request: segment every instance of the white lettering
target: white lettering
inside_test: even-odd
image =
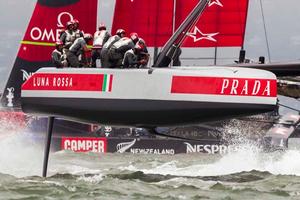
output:
[[[256,80],[252,91],[252,95],[257,95],[260,89],[261,85],[260,81]]]
[[[132,154],[151,154],[164,155],[166,154],[173,155],[175,154],[175,150],[173,149],[147,149],[131,148],[130,151]]]
[[[23,69],[21,69],[21,70],[23,74],[23,81],[25,81],[29,79],[34,73],[30,72],[29,73]]]
[[[221,94],[224,94],[224,91],[227,87],[228,89],[229,84],[229,80],[227,79],[223,79],[222,90],[221,89]]]
[[[241,94],[248,95],[248,80],[245,80],[245,82],[243,88],[241,92]]]
[[[53,30],[51,30],[48,32],[47,32],[46,28],[43,33],[42,40],[43,41],[44,41],[46,36],[47,41],[55,41],[55,38]]]
[[[237,88],[239,84],[239,81],[237,80],[233,80],[233,81],[230,94],[237,94]]]
[[[69,150],[77,152],[101,152],[101,153],[105,152],[105,145],[104,141],[100,140],[86,140],[70,139],[66,139],[64,142],[63,147],[65,150]]]
[[[40,39],[42,35],[42,31],[37,27],[35,27],[31,30],[30,35],[33,40],[39,40]],[[35,34],[33,33],[37,33],[37,35]]]
[[[74,17],[73,19],[72,13],[71,15],[69,12],[63,12],[59,14],[57,18],[57,23],[58,21],[57,26],[58,27],[64,27],[64,24],[62,22],[62,16],[67,15],[68,17],[69,18],[63,21],[69,22],[67,21],[73,21]]]
[[[186,153],[200,153],[217,154],[225,154],[232,151],[232,147],[231,146],[223,145],[218,145],[216,144],[212,145],[206,144],[208,145],[201,144],[197,144],[193,145],[189,143],[185,142],[186,146]]]
[[[267,81],[267,85],[262,94],[263,95],[265,95],[265,92],[267,96],[270,96],[270,81]]]
[[[49,79],[46,77],[34,77],[33,80],[33,85],[34,87],[38,87],[49,86]]]

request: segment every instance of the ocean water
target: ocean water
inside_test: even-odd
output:
[[[226,126],[226,131],[231,134],[235,134],[236,145],[238,150],[224,155],[200,154],[155,155],[111,154],[83,153],[76,153],[68,151],[52,152],[50,155],[47,178],[42,178],[43,142],[34,139],[34,134],[16,126],[6,119],[0,119],[0,200],[12,199],[16,200],[23,199],[99,199],[103,200],[124,199],[204,199],[229,200],[233,199],[254,200],[300,199],[300,151],[295,150],[267,153],[261,150],[259,146],[243,137],[246,133],[250,135],[253,127],[246,127],[235,122]],[[299,109],[299,101],[282,98],[280,102]],[[281,113],[290,112],[281,107]]]
[[[254,144],[250,142],[243,142],[238,151],[223,155],[195,154],[161,155],[104,154],[88,153],[75,153],[67,151],[52,152],[50,156],[47,179],[42,177],[43,144],[39,141],[35,141],[32,133],[17,129],[11,130],[6,129],[0,130],[1,135],[0,140],[0,199],[113,199],[222,199],[226,200],[233,199],[268,199],[272,200],[281,199],[300,199],[300,151],[291,151],[267,153],[262,151]],[[1,127],[7,127],[3,123]]]

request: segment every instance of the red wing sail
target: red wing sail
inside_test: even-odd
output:
[[[195,26],[191,31],[190,29],[189,37],[184,41],[183,47],[228,47],[241,46],[243,45],[246,23],[247,14],[248,6],[248,0],[211,0],[207,8]],[[199,1],[200,0],[177,0],[176,7],[176,28],[180,26],[180,25],[186,17]]]
[[[23,82],[38,69],[42,67],[49,67],[53,66],[51,62],[51,52],[54,50],[55,42],[59,37],[60,32],[64,29],[65,24],[70,20],[74,19],[78,19],[80,23],[80,29],[87,33],[92,33],[96,30],[97,10],[97,0],[38,0],[23,40],[21,41],[21,45],[14,65],[4,91],[1,101],[3,106],[16,107],[20,106],[20,89]]]
[[[113,22],[113,32],[120,28],[124,29],[128,32],[137,32],[146,41],[148,46],[153,47],[163,46],[173,33],[173,15],[174,7],[176,7],[175,20],[175,28],[177,29],[191,11],[199,1],[199,0],[130,0],[116,0],[115,12]],[[243,45],[246,22],[248,6],[248,0],[211,0],[208,7],[194,28],[190,31],[190,35],[183,44],[183,47],[216,47],[241,46]]]
[[[113,21],[112,32],[115,33],[117,29],[122,28],[128,33],[132,32],[136,32],[147,42],[147,46],[154,47],[163,46],[165,43],[171,36],[173,32],[173,14],[174,6],[173,4],[174,0],[116,0],[116,3]]]

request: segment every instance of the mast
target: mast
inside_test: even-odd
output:
[[[210,1],[211,0],[201,0],[185,20],[180,26],[174,34],[168,41],[164,46],[153,66],[156,67],[167,67],[170,63],[174,54],[176,53],[176,51],[181,45],[186,37],[189,30],[196,24],[198,20]]]

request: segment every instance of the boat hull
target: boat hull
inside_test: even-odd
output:
[[[24,112],[29,112],[33,114],[49,114],[61,117],[66,117],[73,120],[112,125],[123,126],[148,127],[180,125],[196,124],[200,122],[213,121],[219,120],[227,118],[254,114],[272,111],[275,107],[271,105],[251,104],[223,103],[201,102],[191,102],[148,100],[126,100],[104,99],[86,99],[82,98],[78,99],[74,98],[25,98],[22,100]]]
[[[248,115],[271,111],[276,107],[277,94],[276,89],[276,78],[272,73],[259,70],[226,68],[218,68],[212,69],[211,67],[198,69],[156,69],[152,71],[145,69],[131,69],[127,70],[117,69],[43,69],[34,74],[22,87],[22,108],[24,112],[33,114],[63,117],[73,120],[110,125],[148,127],[196,124],[201,122],[212,121],[239,116]]]

